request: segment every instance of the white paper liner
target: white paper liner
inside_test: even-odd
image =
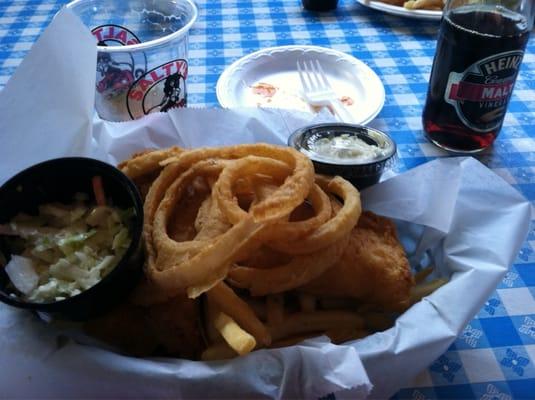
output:
[[[127,357],[99,348],[63,339],[59,332],[26,312],[0,304],[0,364],[6,366],[0,376],[2,395],[10,398],[101,397],[185,398],[198,397],[237,398],[241,397],[316,398],[335,393],[337,398],[364,398],[374,384],[372,397],[386,399],[444,352],[486,300],[513,261],[527,233],[530,214],[530,204],[504,181],[473,158],[451,158],[433,161],[366,190],[363,194],[364,207],[399,220],[399,231],[410,252],[411,263],[415,267],[422,259],[435,264],[437,276],[451,277],[451,281],[402,315],[392,329],[343,346],[332,345],[322,337],[285,349],[263,350],[229,361],[208,363],[171,359],[144,359]],[[315,116],[277,110],[211,110],[181,109],[126,123],[108,123],[93,117],[95,47],[82,24],[67,12],[56,18],[34,47],[0,95],[0,111],[4,117],[0,121],[0,183],[24,168],[39,161],[64,155],[88,155],[115,163],[142,149],[179,145],[190,147],[255,142],[285,144],[290,132],[307,124],[331,120],[326,114]],[[51,79],[37,81],[31,90],[54,94],[53,102],[34,96],[27,98],[28,82],[38,73]],[[72,53],[86,62],[71,65]],[[59,70],[62,78],[53,79]]]

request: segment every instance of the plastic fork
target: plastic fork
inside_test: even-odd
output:
[[[306,101],[312,106],[327,106],[335,116],[342,122],[355,123],[354,118],[339,99],[337,95],[332,88],[318,60],[301,61],[297,61],[297,68],[303,89],[303,94]]]

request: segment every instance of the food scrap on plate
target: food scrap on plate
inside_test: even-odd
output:
[[[419,9],[426,10],[442,10],[444,6],[444,0],[378,0],[384,3],[415,10]]]
[[[86,324],[87,332],[125,351],[138,355],[156,354],[207,360],[231,358],[257,349],[292,345],[312,336],[327,335],[336,343],[362,337],[392,325],[395,316],[410,305],[414,282],[404,250],[398,240],[394,224],[386,218],[362,211],[358,190],[342,178],[316,175],[310,159],[292,148],[261,144],[251,144],[217,148],[180,149],[174,148],[140,153],[121,163],[118,167],[137,184],[144,198],[144,237],[146,248],[145,278],[128,301],[107,315]]]
[[[250,86],[251,92],[254,98],[255,103],[257,107],[268,107],[294,109],[302,111],[320,112],[321,107],[311,106],[298,91],[293,90],[276,85],[267,82],[261,81]],[[350,107],[354,105],[354,101],[350,96],[342,95],[339,100],[346,107]]]

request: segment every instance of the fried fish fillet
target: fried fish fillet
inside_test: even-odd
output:
[[[339,261],[318,278],[306,285],[302,290],[308,293],[320,296],[349,297],[360,299],[362,303],[374,305],[388,311],[401,311],[408,307],[410,300],[410,291],[414,283],[409,264],[405,252],[398,239],[394,223],[388,219],[369,212],[363,212],[356,227],[352,230],[346,250]]]
[[[157,304],[147,307],[125,302],[104,315],[86,322],[83,329],[87,334],[108,344],[127,354],[138,356],[165,355],[197,360],[204,346],[199,317],[199,301],[188,299],[185,295],[176,297],[164,303]]]

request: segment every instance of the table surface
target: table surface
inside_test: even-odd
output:
[[[404,171],[438,157],[449,156],[425,140],[421,126],[421,115],[435,49],[438,21],[424,21],[392,16],[363,7],[354,0],[341,0],[336,11],[318,14],[304,11],[299,0],[245,1],[197,0],[201,14],[190,32],[188,103],[194,106],[218,107],[215,89],[220,74],[234,61],[254,51],[268,47],[294,44],[330,47],[353,55],[375,70],[386,87],[386,103],[373,124],[390,133],[398,144],[398,171]],[[449,349],[413,382],[396,394],[395,398],[473,398],[490,399],[533,398],[535,394],[535,221],[532,216],[529,234],[510,270],[475,318],[469,324]],[[509,107],[504,126],[493,148],[475,157],[502,177],[533,203],[535,199],[535,39],[531,38]],[[50,0],[0,0],[0,87],[4,85],[57,11],[66,2]]]

